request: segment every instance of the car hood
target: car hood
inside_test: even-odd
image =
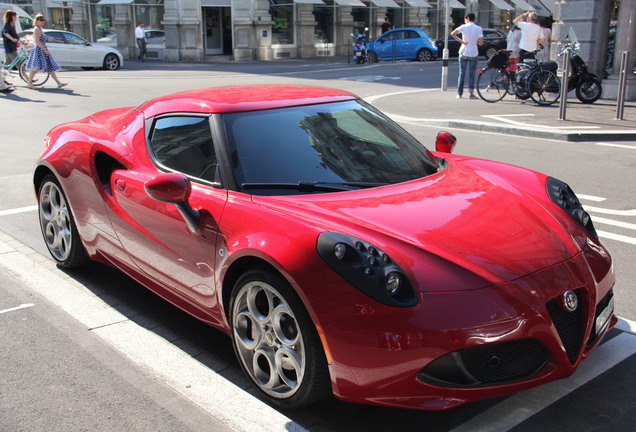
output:
[[[410,182],[371,189],[305,196],[281,197],[254,197],[255,201],[276,207],[287,213],[296,213],[306,221],[310,221],[325,230],[343,232],[373,243],[383,249],[395,242],[403,242],[454,263],[494,283],[499,283],[514,280],[569,259],[580,252],[572,238],[546,208],[526,192],[497,175],[468,165],[454,163],[437,174]]]

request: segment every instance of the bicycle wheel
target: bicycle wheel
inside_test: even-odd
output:
[[[32,83],[35,86],[42,86],[49,78],[50,73],[46,72],[38,72],[34,77]],[[22,60],[17,67],[19,71],[20,76],[23,81],[28,83],[28,79],[29,73],[26,69],[26,61]]]
[[[497,68],[490,68],[486,68],[481,70],[477,78],[477,92],[481,99],[487,102],[492,103],[502,100],[505,95],[506,95],[509,84],[508,78],[502,70]]]
[[[550,105],[554,103],[559,99],[560,93],[560,80],[554,72],[543,70],[537,70],[539,71],[532,72],[527,79],[527,85],[526,89],[533,101],[541,105]]]

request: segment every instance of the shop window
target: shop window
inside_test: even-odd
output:
[[[334,31],[333,22],[334,7],[332,0],[326,0],[325,2],[328,6],[314,6],[313,12],[316,22],[314,43],[332,43],[334,39],[333,36]]]
[[[294,11],[293,4],[289,3],[289,0],[270,0],[270,7],[269,12],[272,18],[272,44],[294,44],[294,26],[293,13]]]

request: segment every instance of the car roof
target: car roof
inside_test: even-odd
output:
[[[238,85],[215,87],[192,90],[170,94],[150,100],[136,108],[143,111],[148,117],[174,112],[227,113],[259,110],[342,101],[357,99],[356,95],[346,91],[325,87],[298,85],[263,84],[261,85]]]

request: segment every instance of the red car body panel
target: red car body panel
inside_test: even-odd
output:
[[[84,246],[92,259],[113,264],[172,303],[228,334],[229,276],[244,263],[260,261],[277,270],[295,289],[322,337],[323,347],[331,360],[329,367],[334,394],[343,400],[422,409],[445,409],[474,400],[515,392],[570,375],[600,340],[603,334],[583,345],[571,362],[545,305],[566,290],[583,290],[584,339],[591,335],[595,307],[615,284],[611,258],[603,246],[547,196],[545,175],[515,166],[463,156],[437,153],[449,163],[442,171],[422,179],[370,189],[308,195],[256,196],[194,183],[187,202],[202,215],[198,230],[191,232],[175,205],[150,199],[143,186],[161,172],[148,154],[145,128],[149,117],[171,112],[224,113],[350,100],[356,96],[339,90],[297,86],[232,86],[224,88],[190,91],[158,98],[136,107],[110,110],[55,128],[47,135],[35,182],[46,169],[57,176],[71,206]],[[402,267],[416,289],[418,300],[414,307],[400,308],[380,304],[349,284],[316,254],[316,245],[319,233],[342,232],[378,246]],[[549,359],[530,377],[510,382],[469,387],[440,385],[419,379],[417,374],[434,360],[457,350],[532,337],[542,343]],[[118,165],[105,176],[100,171],[100,157]],[[616,322],[614,317],[603,333]]]

